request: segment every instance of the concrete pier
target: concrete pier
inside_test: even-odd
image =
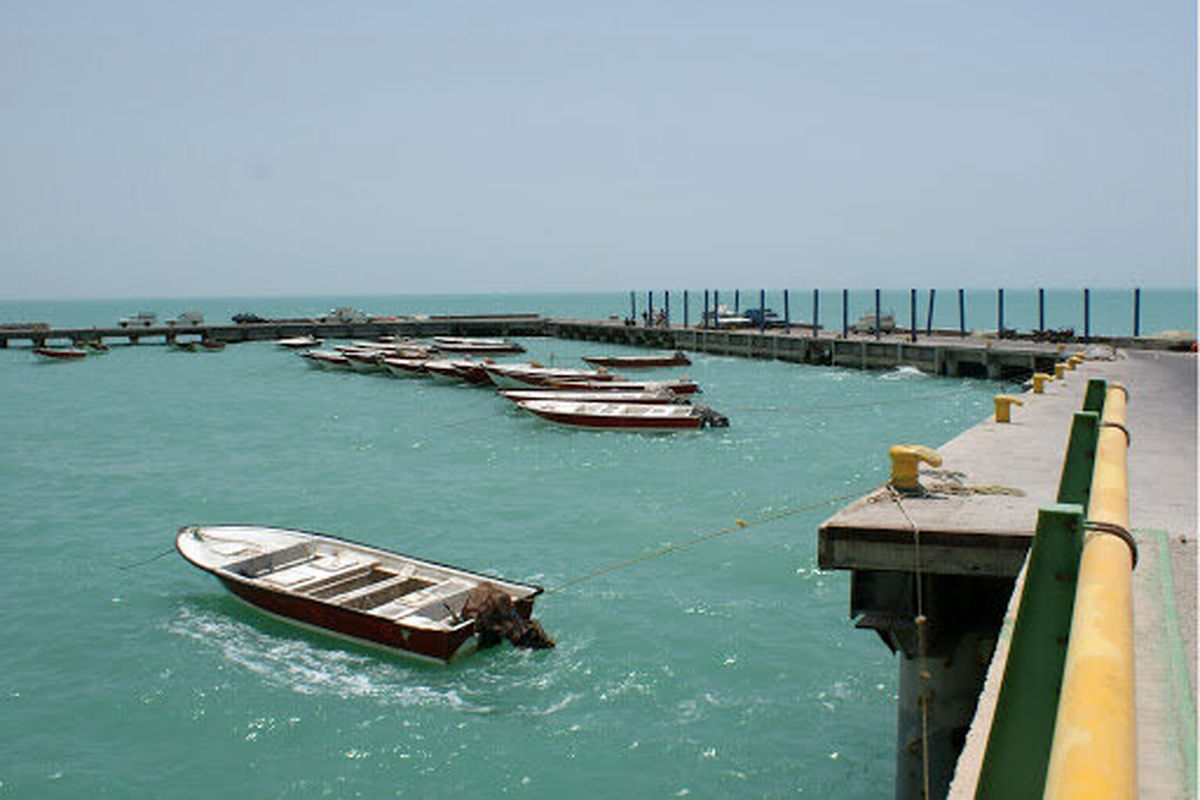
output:
[[[1087,361],[1039,395],[1024,394],[1009,424],[985,421],[940,447],[942,467],[921,472],[930,496],[895,499],[883,489],[843,509],[819,527],[819,563],[822,568],[852,570],[851,611],[859,626],[875,630],[900,656],[901,707],[898,712],[897,798],[923,797],[922,755],[911,739],[914,715],[927,714],[931,797],[972,797],[1004,663],[993,662],[986,681],[982,678],[993,649],[1006,653],[1005,609],[1036,525],[1038,508],[1054,503],[1072,416],[1080,409],[1087,378],[1101,378],[1126,384],[1131,394],[1127,424],[1133,436],[1129,454],[1131,521],[1143,552],[1134,576],[1139,782],[1141,798],[1195,797],[1196,546],[1196,361],[1193,355],[1119,350],[1113,361]],[[922,676],[940,702],[922,709],[919,691],[905,693],[915,674]],[[915,635],[918,580],[928,630],[923,642]],[[962,683],[979,665],[973,690],[963,694]],[[973,699],[958,705],[946,701],[946,693]]]
[[[26,342],[34,346],[61,343],[81,344],[87,342],[123,341],[136,345],[145,341],[169,343],[181,337],[209,339],[229,343],[273,340],[290,337],[309,335],[327,339],[372,339],[385,335],[419,337],[440,336],[545,336],[545,319],[536,314],[498,314],[493,315],[404,317],[400,318],[379,318],[361,322],[324,322],[316,320],[297,319],[238,324],[164,325],[128,327],[56,328],[43,327],[0,328],[0,348],[7,348],[10,342]]]

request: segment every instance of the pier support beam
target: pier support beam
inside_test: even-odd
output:
[[[896,800],[921,800],[945,797],[969,728],[1012,589],[1013,579],[958,575],[857,570],[851,574],[851,613],[860,628],[872,629],[899,656],[895,796]]]

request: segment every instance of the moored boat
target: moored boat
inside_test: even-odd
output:
[[[547,382],[550,387],[564,390],[585,391],[667,391],[677,395],[688,395],[700,392],[698,384],[685,377],[679,379],[655,381],[601,381],[574,379],[554,379]]]
[[[300,354],[311,367],[327,370],[351,370],[350,361],[344,354],[333,351],[310,350]]]
[[[526,400],[519,402],[520,407],[545,419],[560,424],[597,429],[641,431],[667,431],[697,429],[704,427],[728,427],[728,419],[704,405],[663,405],[575,402],[567,402],[552,400]]]
[[[34,354],[42,360],[49,362],[60,362],[80,360],[86,358],[88,354],[86,350],[74,347],[69,348],[41,346],[33,348]]]
[[[176,549],[190,563],[217,578],[235,597],[270,615],[305,627],[366,643],[420,659],[443,663],[495,642],[497,629],[492,623],[499,616],[503,632],[518,645],[550,647],[554,646],[531,617],[534,600],[544,590],[534,584],[502,579],[330,536],[302,531],[258,526],[183,526],[176,536]],[[513,636],[512,627],[533,641],[523,643]]]
[[[437,349],[445,352],[464,353],[518,353],[526,351],[522,345],[507,339],[470,337],[434,336],[433,342]]]
[[[545,387],[559,381],[609,382],[617,378],[615,374],[599,370],[547,367],[532,362],[520,364],[503,364],[493,363],[483,364],[483,368],[487,371],[494,383],[503,388],[518,388]]]
[[[683,352],[678,350],[671,354],[641,355],[611,356],[585,356],[581,359],[590,364],[597,366],[629,368],[646,368],[680,366],[690,365],[691,361]]]
[[[309,335],[302,336],[288,337],[275,340],[275,344],[279,346],[291,349],[307,349],[321,346],[325,340]]]
[[[206,338],[199,341],[200,349],[206,352],[216,352],[224,350],[226,346],[226,342],[216,339]]]
[[[501,389],[498,393],[515,403],[525,400],[555,400],[563,402],[589,402],[662,405],[688,402],[685,397],[679,396],[667,391],[577,391],[553,389]]]
[[[424,377],[426,373],[425,365],[429,359],[424,357],[414,358],[383,356],[380,362],[385,369],[392,375],[396,377]]]

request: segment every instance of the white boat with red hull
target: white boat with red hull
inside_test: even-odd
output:
[[[601,370],[594,370],[552,367],[546,367],[533,362],[519,364],[497,363],[490,363],[482,365],[497,386],[504,388],[544,388],[555,382],[565,381],[610,382],[618,376]]]
[[[87,350],[74,347],[70,348],[50,347],[41,346],[33,348],[34,354],[42,360],[49,362],[58,362],[75,361],[85,359],[88,354]]]
[[[689,402],[686,398],[666,391],[578,391],[551,389],[501,389],[498,393],[515,403],[525,400],[553,400],[563,402],[587,402],[659,405],[685,403]]]
[[[690,395],[700,391],[698,384],[685,377],[681,379],[653,381],[624,381],[620,380],[608,381],[601,381],[574,379],[552,379],[548,385],[552,388],[580,391],[667,391],[677,395]]]
[[[728,427],[728,419],[707,406],[697,405],[664,405],[575,402],[566,402],[551,400],[526,400],[519,402],[520,407],[545,419],[560,424],[597,429],[656,432],[660,431],[693,430],[705,427]]]
[[[584,361],[595,366],[627,368],[648,368],[682,366],[690,365],[692,361],[681,351],[676,351],[671,354],[608,356],[583,356]]]
[[[502,615],[506,633],[515,628],[522,634],[542,631],[531,616],[534,598],[544,590],[536,585],[497,578],[365,545],[336,537],[296,530],[242,525],[181,527],[176,537],[176,548],[187,561],[217,578],[232,594],[255,608],[286,621],[425,660],[446,663],[477,648],[495,643],[493,620]],[[543,633],[540,646],[554,646]]]
[[[350,361],[343,353],[332,351],[311,350],[300,353],[308,365],[315,368],[327,370],[351,370]]]
[[[434,346],[441,351],[449,353],[481,353],[496,354],[525,352],[525,347],[508,339],[468,337],[435,336],[433,340]]]

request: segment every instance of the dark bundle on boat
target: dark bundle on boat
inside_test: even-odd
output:
[[[507,639],[518,648],[540,649],[553,648],[556,642],[546,633],[536,619],[522,617],[515,607],[512,598],[506,593],[495,587],[484,584],[472,590],[463,607],[462,617],[474,619],[479,649],[488,649]]]

